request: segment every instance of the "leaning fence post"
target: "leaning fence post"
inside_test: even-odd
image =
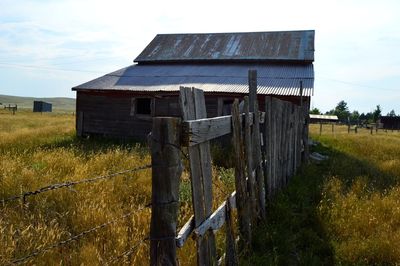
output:
[[[179,202],[179,190],[180,178],[182,171],[182,166],[180,154],[180,118],[164,118],[158,117],[153,119],[153,124],[151,136],[152,176],[152,213],[150,229],[150,265],[177,265],[176,254],[176,244],[175,240]]]

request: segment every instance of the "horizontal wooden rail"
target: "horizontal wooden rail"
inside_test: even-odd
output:
[[[195,227],[194,218],[194,216],[191,216],[191,217],[181,229],[175,239],[176,241],[176,246],[179,248],[183,247],[183,246],[190,235],[193,231]]]
[[[183,121],[182,125],[183,129],[182,140],[184,146],[193,146],[222,136],[231,133],[232,129],[232,115],[223,116],[217,117]],[[265,113],[260,111],[260,123],[264,122]],[[254,121],[253,113],[250,113],[250,125],[252,125]],[[244,114],[241,116],[244,117]]]
[[[225,200],[217,209],[215,212],[211,214],[209,218],[205,220],[202,224],[195,228],[194,221],[194,217],[192,216],[181,229],[176,237],[176,243],[177,247],[181,248],[192,233],[193,233],[197,236],[202,236],[209,230],[217,230],[221,228],[225,222],[225,216],[226,206],[227,202]],[[236,208],[236,190],[228,198],[231,208]]]
[[[221,228],[224,224],[225,222],[226,214],[225,216],[227,202],[225,200],[211,216],[207,219],[199,226],[194,230],[194,233],[198,236],[202,236],[209,230],[217,230]],[[236,191],[232,193],[228,199],[230,204],[231,208],[236,208]]]

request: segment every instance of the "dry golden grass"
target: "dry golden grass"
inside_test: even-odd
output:
[[[28,197],[24,205],[20,200],[0,206],[0,266],[77,234],[81,232],[139,209],[144,209],[126,218],[117,221],[113,224],[89,234],[79,240],[58,248],[54,248],[27,261],[28,264],[45,265],[103,265],[128,250],[139,241],[148,235],[151,212],[149,208],[142,208],[151,201],[151,169],[121,175],[111,179],[89,184],[76,185],[70,189],[64,188]],[[4,111],[0,116],[0,200],[27,191],[31,191],[50,184],[92,177],[150,164],[151,159],[146,147],[132,143],[118,143],[110,141],[92,140],[82,140],[75,138],[74,116],[70,114],[35,114],[28,112],[19,112],[14,116]],[[215,208],[224,200],[233,189],[233,171],[214,168],[214,188]],[[190,184],[186,171],[183,176],[180,194],[181,202],[179,221],[181,227],[192,214]],[[124,257],[111,264],[147,265],[149,260],[149,242],[145,241],[135,249],[131,256]],[[195,264],[196,256],[193,240],[189,240],[186,246],[177,252],[182,265]]]
[[[328,176],[324,185],[322,199],[319,206],[319,213],[324,227],[328,233],[338,263],[353,265],[391,265],[400,264],[400,132],[386,132],[381,130],[371,135],[369,130],[363,129],[359,130],[357,135],[353,132],[349,134],[344,126],[338,128],[334,134],[328,129],[319,136],[319,126],[311,125],[311,132],[313,136],[324,144],[335,149],[337,153],[332,159],[332,167],[331,172],[335,172],[339,176]]]

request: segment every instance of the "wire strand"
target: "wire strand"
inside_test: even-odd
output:
[[[81,233],[59,242],[52,244],[41,249],[38,249],[31,253],[23,257],[16,259],[12,261],[12,264],[17,264],[17,265],[22,263],[41,254],[56,248],[67,245],[71,242],[77,241],[89,234],[95,232],[100,229],[104,228],[110,225],[115,223],[120,220],[128,217],[147,208],[150,205],[148,204],[136,210],[136,211],[125,214],[119,217],[109,221],[102,224],[81,232]]]
[[[32,191],[25,192],[19,195],[12,196],[8,198],[2,199],[0,201],[3,205],[7,202],[14,201],[20,199],[26,200],[25,199],[26,197],[39,194],[45,192],[62,188],[66,187],[70,187],[76,185],[86,183],[90,183],[98,181],[112,178],[116,176],[124,174],[141,170],[147,169],[153,167],[150,165],[146,165],[144,166],[143,166],[132,169],[122,171],[107,175],[99,176],[93,178],[89,178],[81,180],[73,181],[69,181],[61,183],[54,184],[48,185],[36,190]]]

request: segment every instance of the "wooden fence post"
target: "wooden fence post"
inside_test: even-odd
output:
[[[238,215],[240,239],[239,244],[239,250],[247,252],[250,246],[251,240],[251,223],[249,206],[249,199],[247,195],[247,183],[245,177],[245,160],[244,145],[241,119],[241,115],[239,112],[239,103],[237,98],[232,106],[232,133],[234,150],[235,154],[235,176],[236,198],[236,202]]]
[[[176,254],[176,244],[175,240],[179,202],[179,187],[182,168],[180,146],[180,118],[158,118],[153,118],[153,124],[151,136],[152,176],[152,212],[150,230],[150,265],[177,265]]]
[[[251,134],[250,120],[249,107],[249,97],[245,96],[244,99],[245,127],[244,129],[245,141],[246,168],[247,172],[248,184],[247,189],[249,194],[250,202],[250,207],[252,219],[253,223],[258,215],[259,209],[257,202],[256,195],[256,185],[255,178],[253,172],[253,154]]]
[[[256,186],[255,193],[256,193],[255,197],[257,202],[258,212],[258,216],[261,218],[265,218],[265,196],[264,177],[264,173],[263,169],[261,149],[260,128],[259,113],[257,93],[257,70],[248,70],[249,96],[249,111],[253,112],[253,116],[254,120],[252,134],[252,157],[253,155],[252,172],[255,170],[255,177],[254,175]]]

